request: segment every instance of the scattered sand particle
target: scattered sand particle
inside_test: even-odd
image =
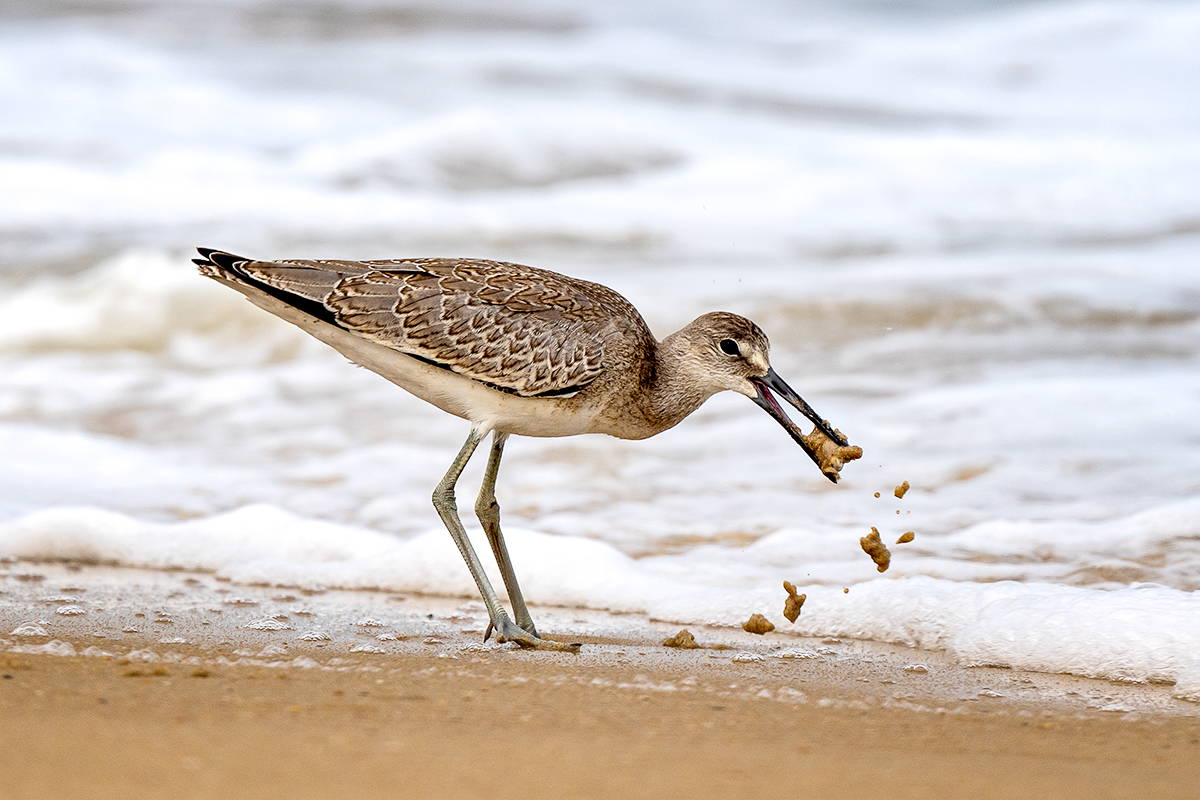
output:
[[[760,635],[773,631],[776,627],[761,614],[755,613],[742,625],[743,630],[752,633]]]
[[[908,482],[904,481],[900,485],[895,487],[894,491],[895,497],[899,499],[903,498],[907,491],[909,490],[910,486]]]
[[[671,648],[690,649],[696,649],[700,647],[691,633],[687,630],[683,629],[673,636],[662,641],[662,646]]]
[[[783,581],[783,588],[787,591],[788,596],[785,602],[784,615],[790,622],[794,623],[800,614],[803,605],[806,599],[806,594],[797,594],[795,586],[788,581]]]
[[[908,531],[901,535],[897,540],[896,544],[901,544],[911,542],[915,539],[915,533],[912,531]]]
[[[875,492],[874,495],[875,498],[879,498],[881,497],[881,493],[879,492]]]
[[[837,482],[841,468],[848,462],[861,458],[863,450],[859,447],[849,445],[841,446],[827,436],[818,428],[814,427],[813,431],[803,437],[805,442],[817,456],[819,466],[823,474]],[[835,433],[842,437],[840,430],[834,429]]]
[[[882,543],[878,530],[874,527],[871,528],[872,533],[865,537],[860,538],[860,544],[862,548],[872,559],[876,565],[879,572],[883,572],[887,570],[890,564],[890,553],[886,546]]]
[[[843,587],[843,592],[846,594],[848,594],[850,590],[849,591],[849,587]]]

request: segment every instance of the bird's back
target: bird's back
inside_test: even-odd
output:
[[[525,397],[556,397],[578,392],[601,379],[616,357],[637,349],[653,352],[654,339],[638,312],[624,297],[602,285],[519,264],[484,260],[439,258],[373,261],[296,260],[256,261],[201,248],[202,259],[195,259],[204,275],[270,295],[299,310],[370,341],[472,379],[497,390]]]

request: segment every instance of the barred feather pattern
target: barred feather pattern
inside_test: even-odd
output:
[[[332,313],[338,325],[376,343],[416,357],[501,390],[523,396],[561,396],[583,389],[604,374],[606,349],[622,339],[625,345],[654,348],[654,340],[639,313],[627,300],[607,287],[527,266],[495,261],[439,258],[377,261],[237,261],[225,266],[253,282],[273,288],[276,293],[318,303]]]

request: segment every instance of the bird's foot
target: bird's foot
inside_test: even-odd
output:
[[[527,616],[525,621],[516,623],[516,627],[536,638],[540,638],[532,619]],[[485,642],[489,640],[492,634],[496,629],[495,623],[490,619],[483,638]]]
[[[485,636],[485,642],[495,628],[498,643],[513,642],[525,649],[578,653],[581,647],[580,643],[561,643],[540,638],[535,631],[531,632],[517,625],[505,615],[498,622],[490,622],[488,630]],[[533,627],[532,622],[528,624]]]

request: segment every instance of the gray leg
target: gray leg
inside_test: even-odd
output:
[[[474,579],[488,609],[491,624],[497,631],[499,641],[513,641],[525,648],[578,651],[578,645],[571,646],[543,640],[516,626],[507,615],[490,583],[458,517],[454,489],[457,480],[484,435],[473,427],[446,474],[433,493],[433,503],[464,559]]]
[[[500,527],[500,509],[495,497],[495,484],[507,434],[496,432],[493,436],[493,441],[482,485],[475,507],[476,513],[485,532],[502,575],[514,614],[517,626],[534,636],[538,635],[523,598]]]

